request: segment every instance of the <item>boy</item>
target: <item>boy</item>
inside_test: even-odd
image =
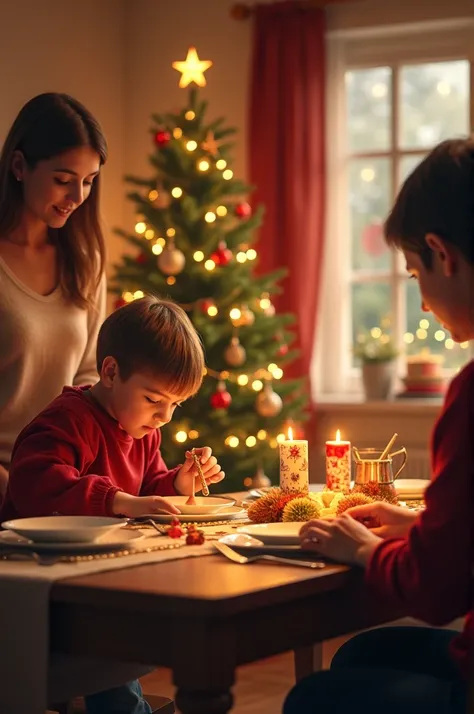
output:
[[[0,513],[0,522],[11,518],[58,514],[136,517],[157,511],[178,512],[163,496],[176,494],[191,495],[196,472],[191,455],[187,453],[184,464],[168,470],[160,454],[160,428],[171,420],[176,407],[199,390],[204,372],[204,355],[198,336],[184,311],[173,303],[152,297],[144,297],[118,309],[105,320],[99,333],[97,349],[97,368],[101,379],[92,387],[67,388],[20,433],[13,450],[8,488]],[[203,472],[208,483],[216,483],[225,477],[208,446],[196,450],[201,460]]]
[[[160,454],[160,428],[171,420],[176,407],[199,390],[204,372],[204,355],[198,336],[184,311],[172,302],[145,297],[116,310],[104,322],[98,335],[97,356],[98,383],[91,387],[67,388],[21,432],[14,446],[7,492],[0,511],[0,523],[10,518],[58,514],[69,515],[138,516],[159,511],[178,512],[163,496],[178,494],[191,495],[196,467],[188,452],[184,464],[168,470]],[[151,714],[151,709],[143,698],[139,681],[133,681],[110,690],[86,697],[87,714],[111,714],[119,711],[125,714]],[[207,484],[223,480],[224,475],[210,449],[197,449]]]

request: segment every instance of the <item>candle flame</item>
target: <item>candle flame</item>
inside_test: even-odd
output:
[[[292,427],[288,427],[288,440],[292,441],[293,439],[293,431]]]
[[[336,438],[335,441],[339,443],[341,441],[341,437],[340,430],[337,430],[336,434]]]

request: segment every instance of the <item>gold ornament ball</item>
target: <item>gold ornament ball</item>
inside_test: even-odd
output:
[[[256,403],[256,409],[259,415],[265,417],[273,417],[279,414],[283,405],[281,397],[273,390],[271,386],[267,385],[261,393],[257,396]]]
[[[233,367],[238,367],[244,364],[246,360],[246,352],[244,348],[240,343],[239,338],[232,338],[230,345],[225,349],[224,356],[227,363],[228,364]]]
[[[238,319],[233,321],[234,325],[240,327],[253,325],[255,318],[254,313],[246,306],[241,307],[241,315]]]
[[[171,247],[166,247],[157,259],[157,264],[162,273],[166,275],[171,276],[181,273],[185,265],[185,255],[179,250],[173,246]]]

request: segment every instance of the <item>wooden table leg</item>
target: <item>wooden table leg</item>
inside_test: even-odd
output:
[[[183,620],[176,628],[176,651],[173,644],[173,681],[177,689],[175,700],[177,709],[183,714],[226,714],[233,708],[233,696],[231,690],[235,680],[235,653],[236,649],[235,632],[230,621],[217,623],[201,621],[196,622]],[[202,643],[206,641],[206,655],[203,656]]]
[[[295,650],[294,653],[295,678],[297,682],[315,672],[322,670],[323,664],[323,643],[319,643],[313,645]]]

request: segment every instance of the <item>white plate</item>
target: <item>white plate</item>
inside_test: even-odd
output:
[[[239,528],[237,532],[248,534],[269,545],[299,545],[299,532],[303,524],[300,522],[277,522],[279,523],[259,524],[245,525]]]
[[[176,516],[169,514],[152,514],[144,516],[137,520],[146,519],[151,519],[159,523],[170,523],[173,517],[175,517],[179,519],[181,523],[194,522],[208,522],[226,520],[232,520],[246,517],[246,509],[242,508],[239,506],[228,506],[228,507],[220,509],[216,512],[211,514],[180,514]]]
[[[88,516],[53,516],[49,517],[23,518],[7,521],[1,524],[4,529],[14,532],[32,541],[49,543],[53,542],[90,543],[94,542],[106,534],[121,527],[127,522],[123,519]]]
[[[426,489],[430,483],[430,480],[426,479],[397,479],[394,483],[396,491],[399,497],[407,499],[422,499]]]
[[[9,531],[0,532],[0,557],[3,550],[14,551],[30,551],[40,553],[64,553],[73,554],[107,552],[132,547],[140,540],[146,537],[141,531],[121,529],[110,532],[105,535],[98,541],[90,543],[56,542],[47,543],[45,542],[33,542],[14,533]]]
[[[185,496],[171,496],[165,498],[180,510],[181,514],[206,515],[212,514],[224,508],[235,505],[235,500],[225,497],[213,497],[195,496],[195,505],[185,505],[189,497]]]

